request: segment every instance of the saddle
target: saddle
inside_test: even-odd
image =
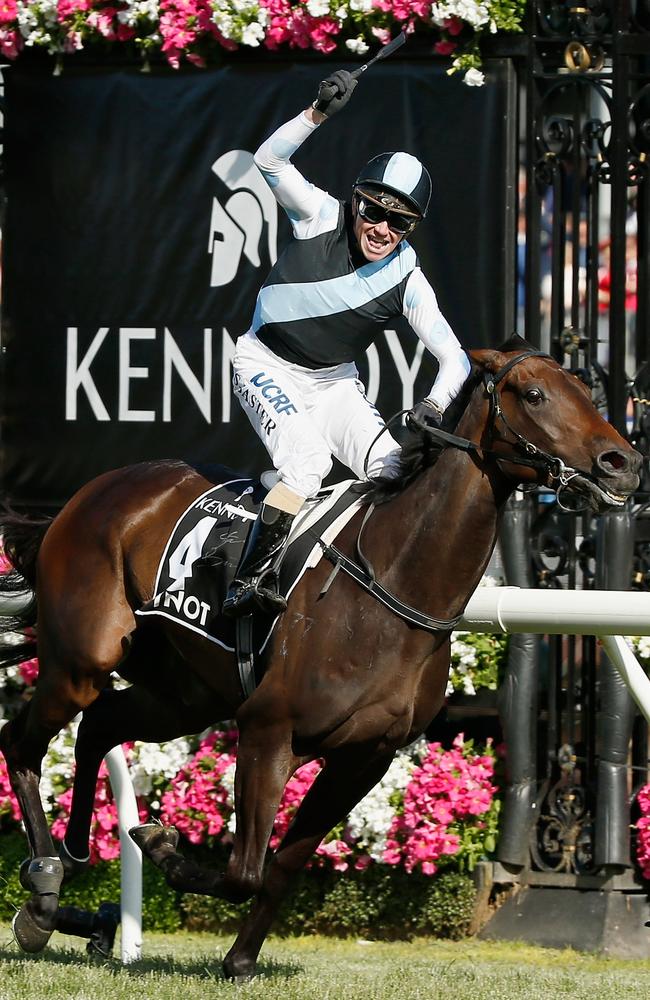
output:
[[[140,617],[163,617],[199,634],[227,650],[237,652],[244,694],[249,695],[261,678],[261,654],[268,643],[278,618],[259,613],[235,621],[222,616],[220,610],[229,585],[235,574],[244,544],[268,491],[258,479],[232,478],[212,487],[194,500],[177,522],[166,545],[157,570],[153,598],[135,613]],[[318,564],[326,547],[358,510],[362,499],[354,481],[347,481],[320,491],[297,516],[278,568],[279,590],[287,598],[308,568]]]

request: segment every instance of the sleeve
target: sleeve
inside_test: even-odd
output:
[[[433,289],[418,266],[412,272],[406,285],[404,296],[403,312],[416,334],[430,352],[439,361],[439,371],[428,397],[432,400],[444,411],[461,389],[471,370],[470,360],[441,312]]]
[[[316,224],[318,231],[335,227],[338,217],[339,202],[326,192],[311,183],[297,170],[290,158],[300,146],[319,126],[311,122],[302,113],[279,128],[263,142],[254,155],[254,161],[278,202],[286,211],[296,237],[304,239],[314,235],[313,229]],[[323,220],[327,220],[324,227]]]

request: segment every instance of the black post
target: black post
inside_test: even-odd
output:
[[[635,712],[635,707],[625,684],[605,653],[601,651],[597,728],[598,764],[594,862],[595,867],[630,867],[630,808],[628,790],[628,752]],[[628,510],[603,515],[598,522],[596,583],[597,589],[628,590],[630,586],[633,554],[634,532],[632,517]]]
[[[533,633],[511,635],[505,675],[498,691],[498,706],[506,748],[506,783],[497,854],[498,860],[505,865],[523,869],[529,862],[529,831],[535,820],[537,785],[536,758],[539,637]],[[507,505],[500,534],[500,546],[507,584],[528,588],[532,586],[532,570],[530,554],[532,515],[530,498],[514,495]]]

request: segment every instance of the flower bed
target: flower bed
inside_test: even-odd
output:
[[[494,849],[499,807],[494,779],[495,755],[491,746],[479,750],[459,734],[449,748],[422,739],[398,754],[383,779],[317,849],[301,888],[302,897],[313,900],[312,925],[321,931],[360,932],[345,923],[338,907],[344,894],[364,927],[381,913],[381,925],[391,933],[443,932],[432,913],[448,890],[459,897],[447,933],[460,934],[471,917],[472,884],[468,872]],[[162,745],[139,743],[124,745],[142,818],[156,817],[177,827],[185,839],[185,851],[213,864],[224,864],[234,833],[234,775],[238,735],[234,729],[210,730],[198,739],[178,739]],[[91,841],[91,860],[95,868],[79,886],[66,889],[64,902],[92,906],[98,893],[103,899],[117,881],[111,866],[119,854],[117,815],[106,771],[102,766],[97,787]],[[63,837],[70,809],[76,724],[70,725],[53,740],[44,761],[41,794],[55,838]],[[182,911],[178,899],[160,882],[159,873],[149,872],[150,890],[159,901],[164,928],[176,917],[194,928],[236,924],[238,911],[220,901],[183,900]],[[286,786],[270,842],[272,849],[278,846],[300,803],[321,768],[318,761],[301,767]],[[29,694],[37,672],[37,661],[30,661],[0,674],[0,701],[9,716]],[[19,841],[24,854],[25,842],[19,831],[19,809],[8,782],[4,760],[0,759],[0,835],[4,846]],[[394,905],[398,885],[408,898],[408,915],[392,923],[387,909]],[[0,873],[10,881],[4,895],[5,908],[22,897],[13,870]],[[294,907],[285,916],[286,929],[305,927],[296,920]],[[149,923],[156,926],[156,907],[151,908]],[[345,874],[345,886],[336,887],[341,873]]]
[[[478,860],[494,850],[499,805],[494,782],[495,753],[490,745],[481,752],[459,734],[449,749],[423,739],[399,753],[383,779],[319,847],[298,887],[298,904],[287,907],[280,925],[288,932],[371,933],[372,928],[393,936],[422,932],[461,936],[470,924],[474,891],[469,873]],[[184,851],[212,865],[224,865],[234,832],[233,796],[237,738],[236,730],[211,730],[196,740],[179,739],[160,745],[139,743],[124,745],[142,818],[154,816],[177,827],[185,839]],[[102,766],[97,787],[91,839],[91,871],[64,891],[64,903],[92,909],[103,899],[117,896],[119,879],[114,867],[119,853],[117,814],[106,771]],[[240,917],[239,909],[220,901],[186,897],[182,901],[164,885],[159,872],[146,865],[148,902],[146,926],[169,930],[182,923],[195,928],[235,927]],[[41,794],[55,837],[63,837],[70,809],[76,727],[75,723],[54,738],[44,761]],[[19,808],[8,782],[4,760],[0,758],[0,834],[3,843],[1,877],[6,881],[0,912],[7,919],[24,894],[17,882],[18,864],[25,852],[25,840],[19,832]],[[295,812],[320,769],[319,761],[301,767],[286,786],[269,845],[277,848]],[[0,701],[14,709],[28,695],[38,663],[31,661],[2,674]],[[308,921],[301,907],[309,909]]]
[[[452,58],[450,73],[460,69],[469,85],[482,85],[480,40],[487,33],[521,31],[525,0],[337,0],[158,0],[6,0],[0,6],[0,47],[5,58],[14,59],[25,50],[40,48],[55,55],[108,46],[130,49],[145,58],[159,54],[175,69],[184,60],[202,68],[219,57],[219,52],[261,48],[269,50],[312,50],[324,54],[363,56],[378,43],[385,44],[401,30],[420,36],[433,53]]]

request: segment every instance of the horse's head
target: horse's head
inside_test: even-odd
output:
[[[489,413],[481,445],[495,454],[503,472],[520,482],[535,482],[555,489],[559,496],[566,491],[597,512],[622,506],[627,498],[638,486],[642,457],[598,412],[592,402],[588,388],[573,374],[547,355],[541,354],[517,336],[498,350],[478,350],[470,353],[482,374],[482,388],[489,401]]]

